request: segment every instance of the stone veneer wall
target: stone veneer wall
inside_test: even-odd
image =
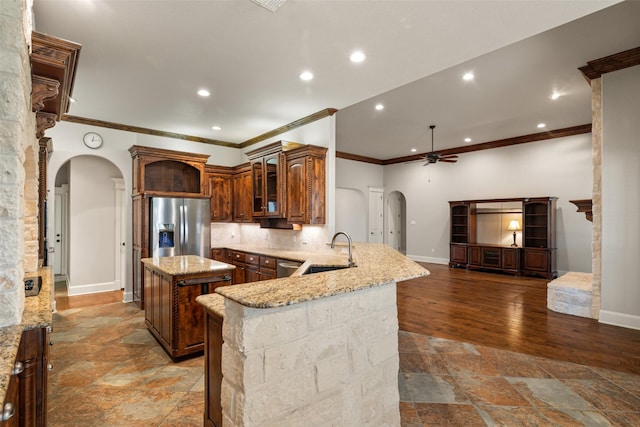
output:
[[[602,198],[601,190],[602,186],[602,109],[601,105],[602,89],[602,79],[598,78],[591,80],[592,94],[592,151],[593,173],[592,208],[593,217],[592,220],[593,225],[592,242],[592,275],[591,308],[592,318],[598,319],[601,306],[601,259],[602,237],[601,233],[602,223],[601,215],[602,213],[602,206],[601,202]]]
[[[23,258],[25,253],[25,190],[31,194],[34,183],[31,179],[31,173],[37,174],[37,162],[38,144],[35,137],[35,115],[31,110],[31,73],[29,55],[30,36],[32,28],[31,19],[31,1],[18,0],[14,1],[0,1],[0,81],[0,237],[0,307],[0,327],[21,323],[24,306],[24,287],[22,282],[25,266]],[[35,269],[37,269],[37,229],[36,232],[36,262]],[[26,178],[25,167],[29,170],[29,182]],[[34,190],[37,198],[37,177]],[[33,268],[29,260],[29,269]],[[29,231],[29,238],[33,234]]]
[[[400,426],[398,379],[399,362],[397,338],[398,326],[396,302],[396,283],[274,309],[257,309],[245,307],[227,299],[223,326],[222,387],[223,426],[291,426],[295,425],[316,426]]]

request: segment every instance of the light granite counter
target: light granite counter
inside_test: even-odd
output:
[[[304,262],[300,268],[290,277],[216,288],[216,292],[244,306],[256,308],[271,308],[284,306],[350,292],[427,275],[428,271],[397,251],[383,244],[359,243],[353,244],[353,257],[356,267],[311,274],[302,274],[311,266],[347,266],[348,260],[344,245],[338,245],[333,249],[328,247],[323,251],[306,252],[254,247],[245,245],[227,246],[225,248]],[[209,296],[201,296],[196,300],[207,308],[213,309],[213,298]]]
[[[40,293],[36,296],[25,298],[25,302],[22,323],[18,325],[0,328],[0,402],[4,402],[7,389],[23,331],[31,329],[49,327],[52,325],[52,299],[53,273],[51,267],[44,267],[39,270],[38,275],[42,276],[42,281]]]
[[[145,258],[140,261],[153,267],[157,270],[169,275],[174,276],[189,275],[201,273],[207,273],[235,269],[235,266],[203,257],[190,255],[184,256],[163,257],[153,258]]]

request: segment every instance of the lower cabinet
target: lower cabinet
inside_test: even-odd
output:
[[[234,273],[234,284],[246,283],[274,279],[276,278],[276,258],[268,256],[251,253],[246,253],[242,251],[231,250],[231,261],[226,261],[236,266]]]
[[[557,278],[557,271],[555,263],[555,249],[535,248],[523,248],[523,274],[538,275],[550,279]]]
[[[222,347],[223,341],[222,330],[223,318],[217,314],[205,309],[205,341],[206,345],[205,352],[205,411],[204,418],[206,427],[222,427],[221,387],[222,379]]]
[[[22,366],[20,362],[16,361],[6,389],[6,393],[2,408],[2,412],[0,415],[0,427],[15,427],[19,426],[20,412],[20,405],[19,380],[18,376],[22,371]]]
[[[231,270],[220,271],[215,273],[203,273],[175,276],[164,273],[145,265],[145,323],[150,331],[172,359],[204,351],[204,333],[205,321],[202,306],[195,301],[196,297],[213,292],[216,287],[231,285]]]
[[[15,426],[28,426],[45,427],[47,423],[47,405],[50,328],[27,329],[23,333],[3,404],[2,419],[0,426],[4,427]]]
[[[465,266],[468,262],[467,253],[467,249],[468,245],[464,244],[450,244],[450,266],[452,267],[464,264]]]
[[[470,269],[483,269],[504,272],[518,275],[522,274],[521,261],[522,253],[522,249],[517,247],[507,247],[495,245],[471,244],[451,244],[451,254],[450,267],[464,267]],[[463,261],[463,252],[465,259],[468,255],[468,260]],[[457,254],[457,259],[452,257]]]

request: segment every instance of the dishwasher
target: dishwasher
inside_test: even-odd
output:
[[[296,271],[302,264],[301,262],[293,261],[285,259],[277,259],[276,277],[279,278],[288,277]]]

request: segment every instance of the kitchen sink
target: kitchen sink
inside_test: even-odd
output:
[[[338,270],[342,269],[349,268],[348,266],[311,266],[302,274],[311,274],[324,272]]]

